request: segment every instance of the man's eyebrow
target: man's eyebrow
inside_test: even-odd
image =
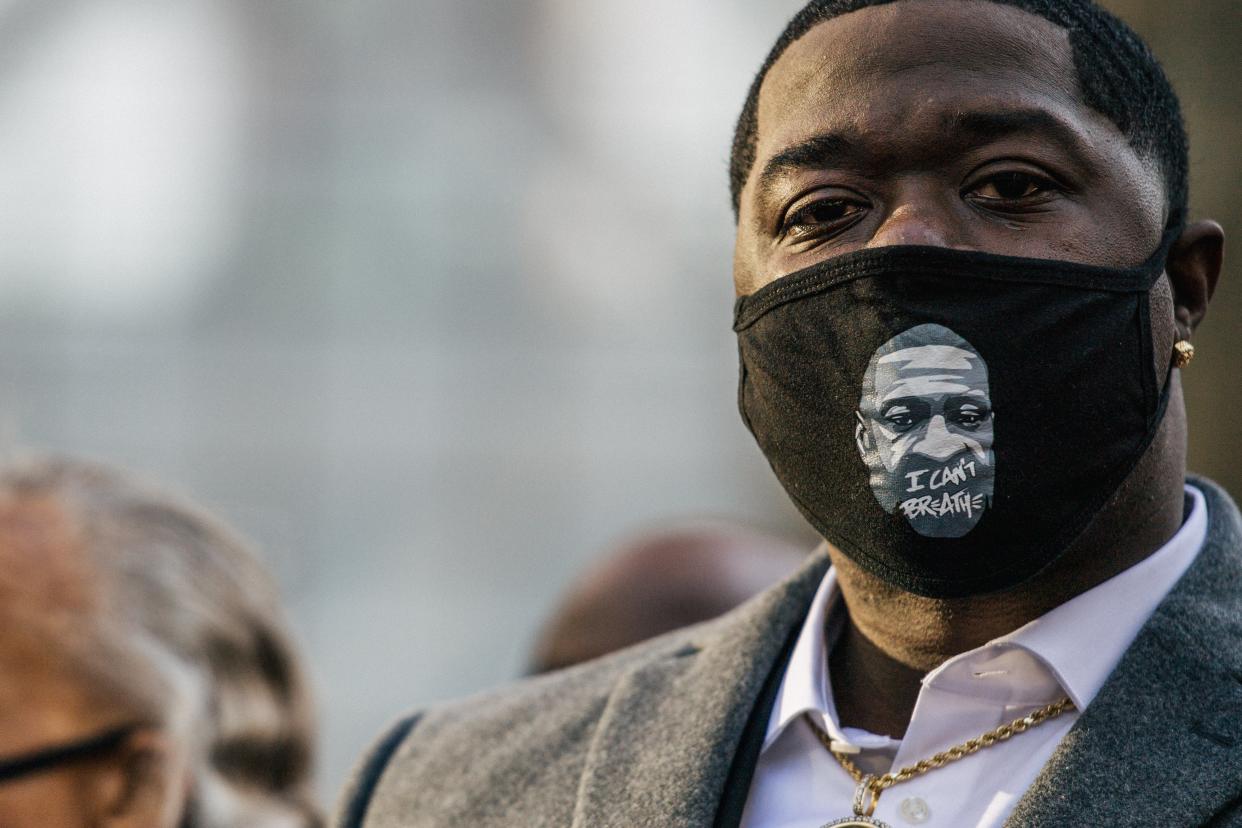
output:
[[[772,187],[777,179],[786,173],[799,170],[814,169],[823,169],[834,165],[834,160],[857,155],[856,143],[840,133],[825,133],[817,135],[788,147],[771,157],[765,164],[760,174],[757,185],[758,191],[762,194]]]
[[[949,118],[946,127],[946,132],[963,134],[979,140],[992,140],[1018,133],[1035,133],[1051,139],[1078,153],[1085,152],[1084,140],[1080,133],[1062,120],[1045,110],[1037,108],[986,110],[960,112]]]
[[[941,134],[976,144],[1020,133],[1037,134],[1052,140],[1080,158],[1088,153],[1083,137],[1069,125],[1046,110],[1035,108],[994,109],[958,112],[946,118]],[[820,170],[842,165],[849,160],[855,163],[867,153],[858,140],[836,131],[816,135],[783,149],[766,162],[758,178],[757,189],[761,197],[771,190],[782,175],[799,170]]]

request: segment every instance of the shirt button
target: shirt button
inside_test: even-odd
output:
[[[924,823],[929,819],[931,814],[929,806],[922,798],[916,797],[911,797],[903,800],[900,805],[900,813],[903,819],[908,823],[916,825]]]

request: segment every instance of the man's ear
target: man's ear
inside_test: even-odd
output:
[[[181,754],[164,734],[154,729],[142,729],[134,732],[115,753],[113,758],[99,773],[94,799],[96,819],[92,824],[108,828],[172,828],[180,823],[189,793],[188,774]]]
[[[1170,249],[1166,269],[1173,291],[1175,322],[1178,339],[1188,339],[1206,314],[1207,307],[1216,287],[1222,268],[1224,245],[1224,231],[1216,221],[1202,220],[1188,225]]]
[[[857,447],[861,458],[866,462],[869,454],[875,449],[875,445],[874,438],[870,431],[867,427],[865,419],[859,410],[854,411],[856,419],[855,438]]]

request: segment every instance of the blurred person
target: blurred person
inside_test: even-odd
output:
[[[1221,226],[1188,217],[1188,142],[1177,97],[1153,53],[1129,27],[1090,0],[810,0],[783,31],[754,81],[738,122],[730,167],[736,226],[734,269],[741,415],[791,499],[826,543],[795,575],[726,616],[570,669],[405,717],[376,744],[348,786],[340,826],[508,826],[801,828],[1197,825],[1242,826],[1242,515],[1222,488],[1186,473],[1186,413],[1180,378],[1223,266]]]
[[[39,459],[0,468],[0,826],[7,828],[234,828],[298,828],[320,824],[309,793],[314,737],[311,705],[273,585],[246,545],[224,526],[194,508],[105,467],[65,459]]]
[[[642,534],[612,550],[572,584],[540,632],[531,661],[531,673],[548,672],[591,660],[670,631],[719,616],[790,575],[806,560],[808,550],[790,541],[726,521],[695,522]]]

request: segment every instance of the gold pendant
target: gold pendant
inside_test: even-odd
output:
[[[882,822],[868,817],[856,815],[827,823],[820,828],[891,828],[888,824]]]

